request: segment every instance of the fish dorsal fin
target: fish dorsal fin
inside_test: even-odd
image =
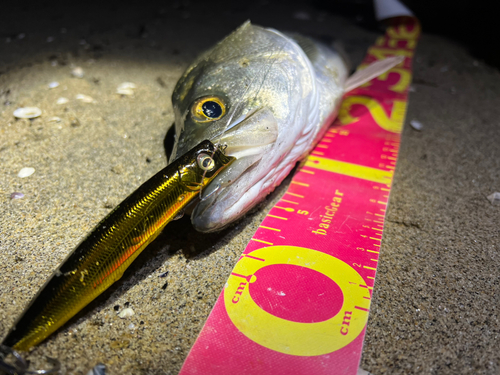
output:
[[[285,35],[293,40],[300,47],[311,63],[315,70],[324,72],[326,61],[319,46],[319,41],[302,35],[297,33],[291,32],[286,32]],[[332,47],[333,50],[333,46],[328,46]]]
[[[314,41],[297,33],[286,33],[286,35],[292,38],[301,48],[309,59],[313,64],[317,60],[319,51]]]
[[[379,76],[399,64],[404,60],[404,56],[393,56],[382,60],[378,60],[373,62],[363,69],[357,71],[351,76],[347,79],[344,85],[344,91],[348,92]]]
[[[252,25],[250,20],[247,20],[242,24],[235,30],[230,34],[233,35],[237,35],[244,32],[248,29],[252,27],[254,25]]]

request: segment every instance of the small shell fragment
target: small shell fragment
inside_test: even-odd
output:
[[[51,117],[47,119],[47,122],[51,122],[60,123],[62,121],[60,117],[54,116],[55,117]]]
[[[499,205],[500,203],[500,192],[494,192],[494,193],[488,196],[487,198],[491,203],[493,205]]]
[[[82,94],[78,94],[77,96],[76,94],[76,99],[86,103],[93,103],[94,101],[95,100],[91,97],[87,95]]]
[[[105,375],[106,373],[106,367],[104,364],[100,363],[99,363],[86,374],[87,375]]]
[[[25,178],[31,176],[35,171],[35,169],[31,167],[25,167],[21,169],[18,174],[18,177],[23,178]]]
[[[420,122],[416,120],[412,120],[411,119],[410,124],[414,130],[421,131],[423,128],[423,124]]]
[[[20,199],[24,198],[25,195],[23,193],[19,192],[14,192],[10,194],[10,199],[14,200],[15,199]]]
[[[132,308],[128,307],[128,308],[123,309],[118,315],[119,318],[124,319],[133,316],[135,313]]]
[[[81,124],[78,118],[74,116],[73,115],[70,119],[70,125],[73,127],[77,127],[81,126]]]
[[[55,88],[59,86],[59,83],[55,81],[51,82],[50,82],[48,86],[51,89]]]
[[[29,119],[39,117],[42,113],[42,112],[39,108],[35,107],[20,107],[22,108],[17,108],[13,113],[13,115],[17,118],[22,118]]]
[[[359,367],[356,375],[371,375],[371,373],[365,370],[360,367],[360,369]]]
[[[69,101],[68,99],[64,97],[61,97],[57,99],[56,103],[59,104],[59,105],[68,103]]]
[[[136,89],[136,85],[134,83],[130,82],[122,82],[117,88],[116,94],[131,96],[134,94],[134,90]]]
[[[75,77],[79,78],[83,78],[84,76],[84,72],[82,68],[80,67],[75,67],[74,69],[73,67],[71,74]]]

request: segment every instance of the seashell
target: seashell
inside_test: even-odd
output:
[[[35,169],[31,167],[25,167],[21,169],[18,174],[18,177],[23,178],[25,178],[31,176],[35,171]]]
[[[72,70],[71,74],[75,77],[79,78],[83,78],[84,76],[84,72],[82,68],[80,67],[76,67]]]
[[[73,116],[70,119],[70,125],[73,127],[79,127],[81,124],[78,118]]]
[[[105,372],[106,368],[105,364],[99,363],[94,368],[89,371],[86,375],[105,375],[106,371]]]
[[[117,91],[116,93],[120,95],[133,96],[134,92],[132,89],[117,89]]]
[[[76,99],[86,103],[93,103],[94,101],[95,100],[91,97],[87,95],[82,94],[78,94],[77,96],[76,94]]]
[[[61,97],[57,99],[56,103],[59,104],[65,104],[69,102],[69,100],[68,99],[64,97]]]
[[[54,116],[55,117],[51,117],[47,119],[47,122],[53,122],[58,123],[62,121],[60,117]]]
[[[410,124],[414,130],[421,131],[423,128],[423,124],[420,122],[416,120],[412,120],[411,119]]]
[[[39,108],[35,107],[20,107],[22,108],[17,108],[13,113],[13,115],[17,118],[24,118],[29,119],[39,117],[42,113],[42,112]]]
[[[51,89],[55,88],[59,86],[59,83],[55,81],[50,83],[49,83],[48,87]]]
[[[134,94],[134,90],[136,89],[136,85],[134,83],[130,82],[122,82],[117,88],[116,94],[131,96]]]
[[[14,200],[15,199],[20,199],[24,198],[25,195],[23,193],[19,192],[13,192],[12,194],[11,192],[10,199]]]
[[[133,316],[135,313],[132,308],[126,308],[122,310],[118,315],[119,318],[124,319]]]
[[[494,192],[494,193],[488,196],[487,198],[491,203],[493,205],[500,205],[500,192]]]

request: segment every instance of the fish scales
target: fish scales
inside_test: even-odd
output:
[[[176,85],[172,97],[175,116],[175,136],[170,142],[172,151],[169,159],[174,160],[202,139],[209,139],[213,142],[227,146],[227,154],[238,158],[233,164],[217,177],[204,193],[205,199],[198,204],[192,213],[191,220],[197,231],[208,232],[219,230],[238,219],[256,205],[282,181],[297,162],[311,150],[315,142],[339,107],[348,70],[347,63],[338,52],[320,42],[295,34],[287,34],[246,23],[194,61],[187,69]]]
[[[33,299],[4,340],[3,345],[19,350],[26,350],[38,344],[55,331],[123,275],[126,269],[149,243],[154,240],[165,226],[169,222],[225,167],[232,162],[233,158],[225,156],[221,150],[216,151],[214,145],[206,140],[196,147],[155,175],[128,197],[105,218],[93,230],[62,263]],[[209,162],[213,161],[212,169],[200,168],[200,157]]]

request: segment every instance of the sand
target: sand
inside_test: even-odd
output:
[[[174,118],[169,97],[179,76],[193,58],[248,18],[257,24],[309,34],[333,36],[341,39],[356,65],[378,34],[360,28],[348,20],[315,10],[305,5],[271,5],[264,2],[215,8],[209,3],[180,2],[161,6],[112,7],[87,4],[57,5],[27,11],[20,7],[1,14],[0,55],[0,336],[4,335],[24,307],[57,266],[101,218],[143,182],[167,164],[162,140]],[[414,81],[388,213],[361,366],[372,373],[494,374],[500,371],[498,306],[500,301],[499,206],[492,205],[485,197],[500,189],[500,72],[472,58],[463,47],[440,37],[423,34],[416,53]],[[268,210],[284,191],[288,179],[265,203],[234,226],[222,232],[204,236],[192,230],[188,217],[172,223],[114,286],[28,355],[35,367],[42,365],[44,355],[58,358],[67,374],[84,374],[99,362],[105,363],[109,374],[177,374],[237,259]],[[43,115],[33,120],[15,120],[13,110],[25,106],[39,106]],[[122,81],[136,84],[133,96],[119,96],[115,91]],[[25,167],[35,168],[35,174],[19,179],[18,172]],[[420,121],[424,128],[418,132],[409,126],[410,119]],[[136,313],[122,320],[117,314],[129,307]],[[92,97],[91,104],[75,99],[79,93]],[[310,20],[293,17],[297,11],[307,12]],[[71,70],[81,66],[83,78],[74,77]],[[10,199],[12,192],[24,193],[23,199]],[[68,99],[67,104],[56,104],[61,96]],[[47,86],[56,80],[60,85],[54,89]]]

